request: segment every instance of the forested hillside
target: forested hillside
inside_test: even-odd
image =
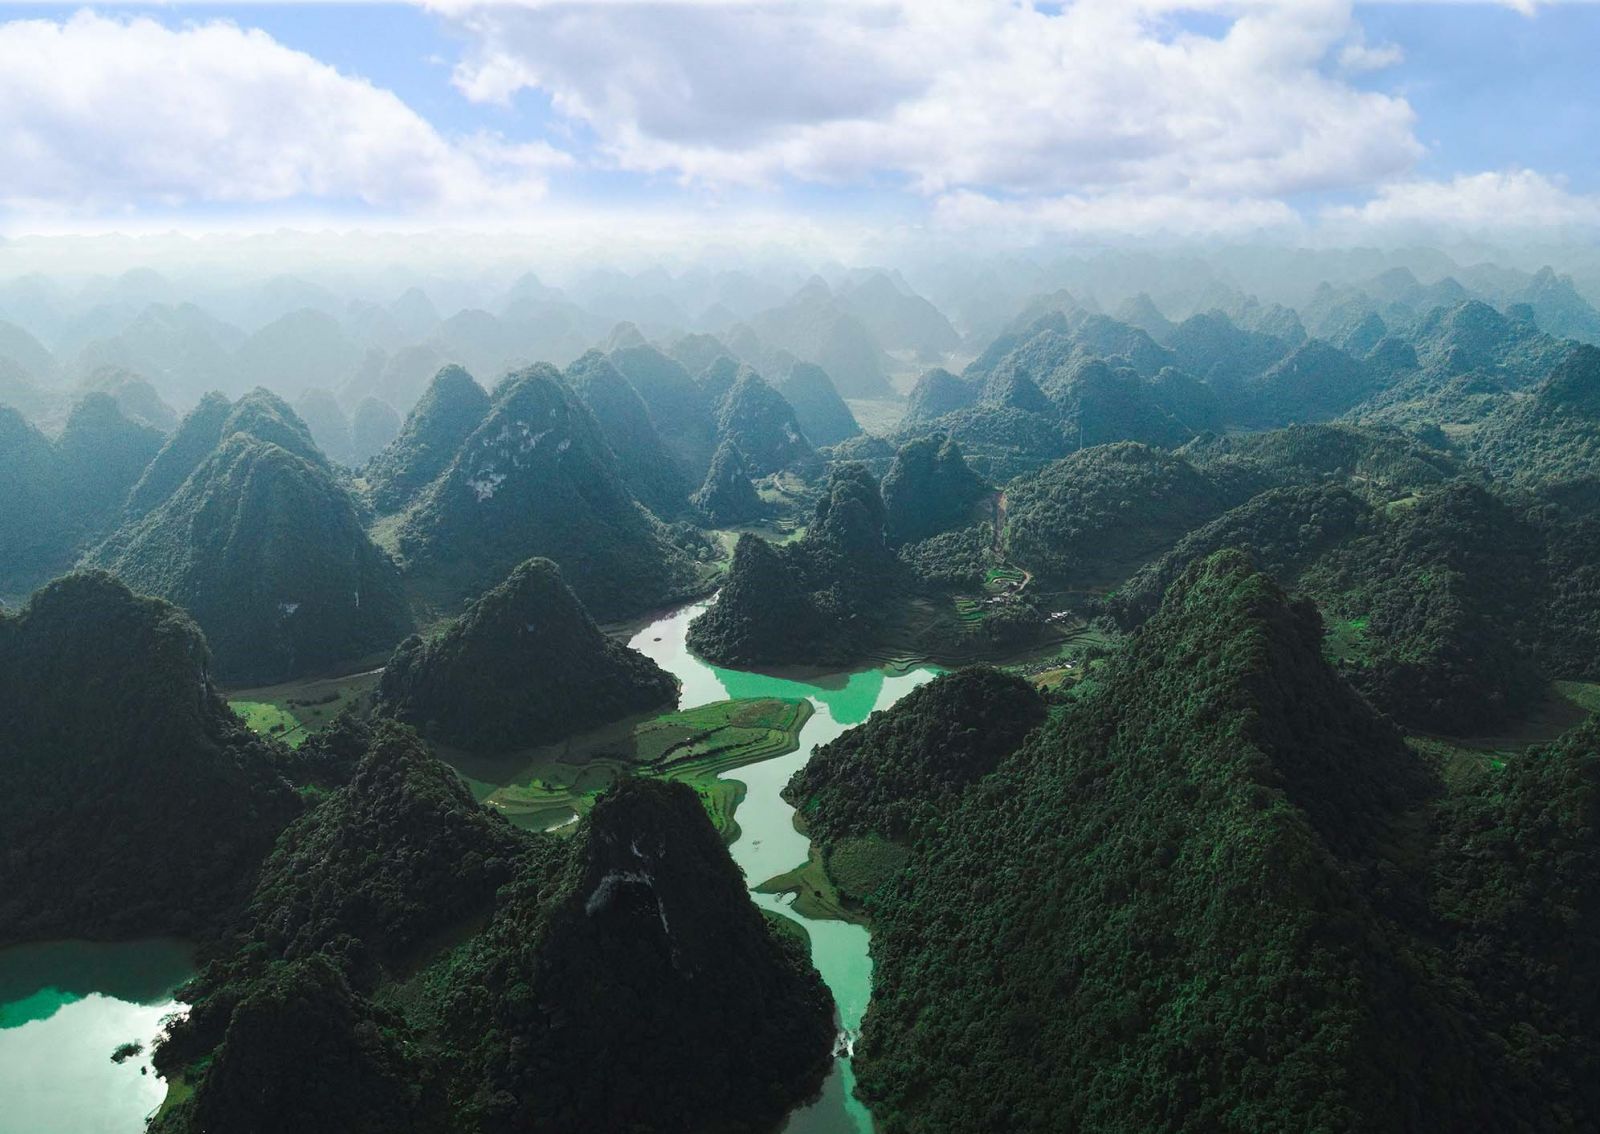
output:
[[[518,566],[507,579],[472,603],[461,617],[430,638],[408,637],[386,664],[378,690],[377,711],[416,726],[427,738],[462,748],[494,751],[545,744],[635,713],[670,707],[677,701],[677,681],[645,657],[602,634],[550,560],[532,559]]]
[[[284,1120],[313,1131],[480,1130],[706,1129],[764,1131],[820,1081],[833,1036],[827,992],[799,951],[770,931],[692,792],[676,784],[629,782],[610,791],[569,838],[519,832],[475,803],[460,782],[404,729],[385,723],[374,731],[352,779],[285,832],[264,867],[248,908],[186,995],[195,1006],[155,1053],[159,1071],[183,1075],[195,1091],[151,1127],[162,1132],[279,1129]],[[284,1103],[269,1116],[258,1107],[263,1093]]]
[[[407,574],[445,603],[475,596],[533,554],[555,560],[569,584],[597,617],[612,618],[641,611],[693,592],[697,580],[693,567],[626,487],[615,457],[591,414],[552,367],[538,366],[510,376],[497,387],[489,414],[465,440],[451,461],[405,514],[397,537]]]
[[[211,657],[201,631],[181,610],[162,600],[138,596],[104,573],[67,575],[37,592],[18,613],[0,612],[0,687],[6,691],[0,720],[0,943],[80,937],[98,939],[157,934],[196,936],[209,932],[242,896],[257,863],[301,806],[285,777],[282,749],[245,729],[214,688]]]
[[[1551,751],[1521,755],[1502,796],[1482,785],[1444,795],[1432,769],[1322,660],[1320,619],[1231,551],[1194,563],[1098,685],[963,794],[941,823],[924,826],[898,884],[873,896],[875,991],[858,1054],[862,1089],[885,1130],[1195,1129],[1319,1125],[1376,1129],[1513,1124],[1558,1125],[1574,1105],[1586,1110],[1592,1031],[1572,1015],[1559,1020],[1490,973],[1535,970],[1551,961],[1552,928],[1491,939],[1484,926],[1519,893],[1550,892],[1553,867],[1470,870],[1471,846],[1509,837],[1592,856],[1592,785],[1579,770],[1595,758],[1587,731]],[[790,788],[810,795],[812,824],[853,823],[849,802],[887,788],[908,808],[946,795],[936,782],[899,780],[896,732],[870,725],[833,746],[831,760]],[[1500,1038],[1532,1013],[1556,1044],[1531,1063]],[[955,705],[956,721],[928,745],[956,753],[985,708]],[[1535,777],[1553,794],[1533,808],[1519,802]],[[1593,895],[1573,893],[1573,918],[1592,917]],[[1473,975],[1458,983],[1445,966]]]
[[[215,653],[217,677],[234,683],[270,683],[351,661],[392,646],[406,631],[410,622],[395,565],[369,541],[349,493],[320,465],[274,443],[236,431],[218,446],[165,502],[141,518],[129,521],[89,555],[85,563],[107,569],[138,590],[166,598],[185,608],[205,631]]]

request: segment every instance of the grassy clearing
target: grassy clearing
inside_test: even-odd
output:
[[[892,881],[906,865],[911,853],[907,847],[876,837],[842,839],[835,843],[825,857],[825,866],[840,895],[847,901],[860,902],[880,887]]]
[[[756,892],[766,894],[794,894],[793,909],[803,917],[814,920],[837,920],[866,925],[865,915],[844,898],[828,874],[818,847],[812,844],[805,864],[763,882],[754,888]]]
[[[255,732],[275,737],[296,748],[309,736],[323,729],[344,709],[362,701],[376,686],[380,672],[374,670],[336,678],[304,680],[272,686],[232,691],[226,695],[230,706]]]
[[[907,403],[900,399],[844,399],[860,426],[865,432],[879,436],[887,436],[893,433],[907,411]]]
[[[985,586],[992,591],[997,591],[1009,585],[1023,583],[1027,577],[1024,572],[1016,568],[1007,566],[989,567],[985,574]]]
[[[1333,663],[1363,664],[1370,656],[1370,648],[1367,638],[1369,619],[1366,615],[1345,620],[1327,619],[1324,641],[1324,655]]]
[[[475,793],[518,825],[547,829],[588,813],[599,793],[624,774],[644,775],[684,782],[696,791],[718,831],[729,841],[737,837],[736,811],[745,794],[745,784],[721,778],[724,772],[795,751],[801,730],[813,711],[809,701],[772,698],[721,701],[643,721],[613,726],[558,744],[489,762],[444,749],[440,753],[474,783]]]
[[[194,1092],[194,1088],[181,1076],[175,1074],[166,1080],[167,1086],[163,1101],[151,1119],[153,1121],[160,1118],[187,1100]]]
[[[905,866],[910,856],[909,848],[875,837],[841,839],[825,854],[814,842],[810,846],[806,863],[754,886],[756,892],[766,894],[794,894],[792,908],[801,916],[815,920],[840,920],[857,924],[867,924],[868,920],[862,906],[865,899],[877,889],[892,882]],[[798,813],[795,818],[796,828],[804,833],[805,826]]]
[[[1600,711],[1600,683],[1572,681],[1556,681],[1553,686],[1559,696],[1589,713]]]

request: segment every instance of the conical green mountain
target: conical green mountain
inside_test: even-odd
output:
[[[607,356],[642,399],[664,444],[691,482],[703,475],[716,449],[714,410],[701,389],[683,365],[651,346],[624,347]]]
[[[968,786],[992,772],[1047,715],[1044,700],[1027,680],[989,668],[970,668],[942,675],[815,752],[784,788],[783,796],[807,819],[807,834],[831,853],[844,838],[874,838],[907,843],[942,820]]]
[[[1334,548],[1301,576],[1299,585],[1345,626],[1340,659],[1352,683],[1398,720],[1411,727],[1459,735],[1492,735],[1525,705],[1537,703],[1544,680],[1529,656],[1541,610],[1526,597],[1545,592],[1539,533],[1509,504],[1474,483],[1461,481],[1419,495],[1408,508],[1377,513],[1355,537]]]
[[[164,443],[160,430],[128,420],[110,394],[94,392],[81,400],[74,408],[56,445],[61,462],[61,471],[70,486],[70,499],[77,503],[76,523],[87,536],[103,532],[120,514],[128,493]]]
[[[881,485],[886,516],[886,536],[891,544],[915,542],[952,529],[966,526],[976,520],[975,510],[988,493],[987,485],[968,468],[958,444],[940,434],[902,444]]]
[[[1596,507],[1595,493],[1600,467],[1600,349],[1587,345],[1575,346],[1532,395],[1494,415],[1473,433],[1468,445],[1472,457],[1492,475],[1529,487],[1541,484],[1553,487],[1587,510]]]
[[[327,458],[317,445],[306,425],[284,400],[266,388],[258,387],[241,397],[233,406],[221,429],[220,437],[225,438],[235,433],[243,433],[278,446],[324,469],[328,468]]]
[[[793,409],[802,431],[812,444],[820,447],[833,445],[860,434],[862,430],[847,405],[839,395],[826,371],[812,363],[796,362],[776,388]]]
[[[620,474],[635,496],[659,516],[671,517],[682,511],[689,488],[680,470],[665,449],[641,397],[604,355],[592,350],[568,366],[564,376],[594,416],[608,445],[616,456]]]
[[[753,1133],[771,1129],[821,1082],[833,1038],[830,998],[799,949],[773,936],[693,792],[679,785],[633,780],[608,791],[569,838],[518,831],[477,805],[454,772],[429,756],[411,733],[387,723],[378,728],[353,780],[283,834],[232,943],[216,954],[193,990],[194,1008],[156,1051],[157,1070],[184,1076],[194,1093],[154,1122],[160,1134],[226,1129],[247,1134],[293,1128],[315,1134],[401,1131],[700,1131],[714,1114],[716,1130]],[[268,1114],[259,1106],[262,1096],[282,1101]]]
[[[693,505],[701,511],[713,525],[726,526],[753,522],[764,513],[765,507],[751,482],[742,457],[732,441],[724,441],[719,447],[704,482],[692,499]]]
[[[1543,333],[1530,323],[1512,319],[1479,300],[1470,300],[1432,310],[1410,334],[1418,357],[1425,368],[1449,375],[1481,371],[1515,388],[1537,383],[1561,362],[1573,345]]]
[[[156,428],[164,435],[170,434],[178,424],[178,413],[163,400],[152,384],[136,373],[119,367],[105,367],[95,371],[83,379],[81,385],[87,391],[103,392],[111,396],[125,417],[139,424]]]
[[[832,658],[842,645],[835,637],[836,623],[821,613],[808,589],[808,582],[790,555],[759,537],[747,533],[739,536],[724,584],[714,604],[691,624],[687,643],[698,654],[720,664],[739,665],[810,662]]]
[[[714,335],[702,333],[691,333],[674,340],[667,348],[667,354],[682,365],[690,375],[699,375],[719,357],[728,357],[728,348]]]
[[[1290,587],[1318,556],[1355,535],[1372,510],[1351,491],[1340,485],[1271,488],[1189,532],[1162,556],[1146,564],[1108,599],[1109,612],[1125,627],[1132,629],[1156,612],[1168,587],[1196,562],[1226,548],[1245,549],[1257,565],[1282,584]]]
[[[976,402],[980,393],[978,384],[966,381],[941,368],[935,368],[924,373],[917,381],[910,395],[906,414],[902,421],[903,425],[932,422],[946,415],[968,407]]]
[[[1309,340],[1240,388],[1230,409],[1235,420],[1268,427],[1325,420],[1346,412],[1377,389],[1377,374],[1345,351],[1319,340]]]
[[[6,486],[0,494],[0,530],[6,534],[0,541],[0,594],[24,593],[70,563],[74,536],[66,514],[65,489],[54,445],[14,408],[0,405],[0,483]]]
[[[712,408],[713,418],[720,413],[725,400],[746,367],[729,356],[724,355],[712,360],[710,364],[695,375],[695,383],[702,393],[706,404]]]
[[[1308,604],[1291,602],[1240,554],[1225,551],[1188,571],[1091,697],[1033,735],[918,845],[901,884],[876,907],[874,997],[856,1055],[861,1087],[885,1131],[1307,1129],[1462,1128],[1473,1112],[1467,1056],[1441,998],[1388,917],[1417,897],[1396,875],[1392,841],[1406,810],[1421,804],[1430,784],[1418,758],[1321,660],[1321,623]]]
[[[816,458],[812,445],[801,430],[794,411],[781,395],[758,374],[747,367],[741,369],[735,383],[721,402],[717,419],[719,437],[734,444],[739,450],[752,474],[762,476],[814,463]]]
[[[352,463],[360,467],[396,440],[404,424],[397,410],[387,401],[369,395],[359,402],[351,417],[351,442],[350,455]]]
[[[689,626],[687,642],[696,653],[722,665],[844,663],[860,657],[887,612],[885,598],[898,585],[900,567],[884,540],[884,507],[878,483],[860,463],[835,467],[804,538],[777,548],[749,534],[740,537],[723,587],[715,602]]]
[[[408,638],[388,661],[379,687],[378,710],[419,728],[430,738],[457,747],[481,751],[497,751],[548,743],[645,710],[671,707],[677,700],[677,681],[646,657],[601,633],[550,560],[532,559],[515,568],[510,577],[470,605],[462,616],[432,639]]]
[[[866,896],[874,919],[874,996],[855,1056],[861,1092],[887,1134],[913,1130],[1558,1129],[1596,1111],[1600,1090],[1586,1069],[1600,1053],[1600,1028],[1572,1007],[1597,995],[1600,967],[1570,946],[1599,927],[1600,730],[1590,722],[1549,747],[1453,767],[1446,783],[1321,659],[1321,621],[1231,549],[1194,562],[1169,590],[1161,607],[1094,681],[949,805],[951,767],[995,728],[996,699],[955,698],[923,709],[939,726],[886,713],[823,751],[790,789],[824,842],[886,832],[893,816],[935,815],[936,822],[911,823],[909,862]]]
[[[267,683],[345,663],[391,646],[406,630],[408,621],[395,567],[368,539],[350,498],[324,468],[270,442],[242,433],[231,434],[162,505],[141,518],[129,521],[86,559],[87,564],[106,568],[140,591],[162,596],[184,607],[205,631],[215,653],[218,678],[233,683]]]
[[[152,459],[127,495],[127,515],[140,517],[168,499],[227,437],[240,432],[286,449],[323,469],[328,469],[327,459],[315,443],[307,426],[281,398],[264,388],[256,388],[232,404],[221,392],[208,392],[186,416]]]
[[[318,388],[306,390],[297,400],[293,410],[304,424],[319,450],[333,460],[348,465],[353,463],[351,444],[351,424],[332,392]]]
[[[407,417],[398,437],[375,458],[365,474],[374,507],[381,513],[391,513],[404,507],[447,467],[465,441],[490,413],[490,397],[466,370],[459,366],[447,366],[438,372],[419,401]]]
[[[69,568],[83,548],[101,538],[120,516],[126,495],[163,444],[159,430],[128,420],[109,393],[93,392],[75,404],[62,433],[53,443],[11,407],[0,406],[0,594],[22,595]]]
[[[13,359],[0,355],[0,406],[11,408],[31,419],[51,410],[57,399],[53,393],[42,388],[32,376]]]
[[[399,545],[409,574],[440,602],[449,603],[481,592],[531,556],[544,556],[560,565],[563,577],[598,619],[618,618],[662,605],[689,592],[697,581],[691,563],[666,538],[663,528],[633,499],[592,415],[551,366],[541,364],[508,377],[498,388],[491,412],[406,514],[399,530]]]
[[[1198,525],[1218,515],[1238,500],[1183,457],[1139,444],[1126,442],[1083,449],[1007,486],[1008,517],[1004,535],[1008,551],[1023,566],[1043,576],[1079,584],[1118,579]]]
[[[130,491],[126,509],[130,516],[141,516],[167,499],[205,459],[216,447],[222,438],[224,425],[232,412],[232,405],[222,393],[213,391],[203,396],[197,405],[186,414]]]
[[[487,1083],[519,1100],[509,1115],[485,1117],[483,1129],[581,1131],[644,1129],[688,1133],[705,1130],[709,1114],[720,1129],[755,1132],[779,1126],[783,1115],[819,1085],[835,1035],[829,996],[801,948],[775,934],[748,896],[746,880],[729,856],[691,789],[672,782],[634,780],[606,793],[573,838],[569,863],[556,887],[540,887],[543,908],[519,900],[479,938],[455,987],[517,994],[520,982],[529,982],[536,1011],[521,1017],[504,1009],[454,1020],[453,1034],[473,1047]],[[529,1058],[506,1062],[500,1052],[525,1045]],[[517,896],[531,899],[535,888],[524,884]],[[522,1021],[551,1021],[545,1029]]]
[[[41,590],[15,615],[0,614],[0,687],[7,691],[0,712],[0,944],[20,940],[199,934],[230,907],[282,826],[299,810],[296,796],[276,771],[274,746],[253,736],[231,712],[214,689],[205,639],[186,614],[162,600],[137,596],[108,575],[93,573],[63,577]]]

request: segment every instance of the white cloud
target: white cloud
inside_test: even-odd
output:
[[[1596,0],[1357,0],[1357,2],[1372,5],[1424,5],[1444,7],[1452,6],[1503,7],[1511,9],[1525,16],[1534,16],[1540,8],[1563,6],[1574,6],[1596,2]]]
[[[1003,0],[888,0],[882,3],[616,5],[605,3],[476,4],[469,0],[435,0],[467,32],[471,46],[455,77],[468,98],[505,101],[525,87],[547,91],[557,109],[592,128],[606,157],[622,168],[675,174],[691,182],[758,184],[788,178],[826,182],[903,181],[929,195],[965,188],[1040,194],[1126,192],[1268,197],[1364,185],[1407,171],[1420,153],[1405,100],[1351,87],[1323,66],[1355,30],[1347,0],[1224,3],[1219,0],[1080,0],[1055,11]],[[1230,22],[1220,38],[1185,32],[1176,17],[1196,8],[1219,8]]]
[[[1370,44],[1366,41],[1364,31],[1358,24],[1352,31],[1339,53],[1339,66],[1346,72],[1355,73],[1374,72],[1395,66],[1404,61],[1404,50],[1397,44],[1387,42]]]
[[[1380,187],[1372,199],[1361,204],[1329,208],[1322,213],[1321,222],[1326,228],[1370,232],[1384,230],[1513,233],[1522,230],[1600,229],[1600,197],[1570,192],[1561,182],[1529,169],[1460,175],[1448,180],[1407,179]]]
[[[116,18],[81,12],[65,20],[16,20],[0,24],[0,186],[0,206],[19,212],[100,213],[201,204],[251,205],[308,199],[410,210],[521,209],[541,197],[545,172],[569,160],[546,144],[508,144],[490,134],[447,140],[395,95],[282,45],[264,33],[217,20],[170,29],[149,18]]]

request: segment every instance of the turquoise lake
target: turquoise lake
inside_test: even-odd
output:
[[[192,953],[178,941],[154,940],[112,944],[57,942],[0,949],[0,1134],[138,1134],[163,1099],[166,1084],[149,1070],[149,1050],[165,1016],[180,1009],[171,993],[192,974]],[[749,789],[735,816],[742,834],[730,849],[751,887],[805,862],[809,843],[793,828],[793,811],[778,794],[816,745],[825,743],[938,674],[928,666],[898,672],[877,668],[837,674],[785,676],[716,668],[691,655],[685,644],[687,625],[705,606],[701,603],[666,614],[634,633],[630,642],[682,681],[680,708],[743,697],[808,698],[817,710],[801,731],[799,751],[728,773]],[[843,922],[805,919],[790,908],[788,895],[751,895],[759,905],[801,922],[810,934],[814,962],[835,997],[845,1046],[859,1028],[870,997],[872,976],[866,929]],[[850,1059],[841,1053],[819,1099],[794,1113],[784,1129],[791,1134],[871,1134],[871,1114],[853,1097]],[[119,1044],[143,1043],[144,1052],[116,1065],[110,1057]]]
[[[172,998],[173,991],[192,974],[192,955],[186,946],[168,939],[109,944],[70,941],[27,945],[0,950],[0,1134],[137,1134],[165,1096],[165,1083],[148,1070],[149,1050],[165,1016],[181,1007]],[[145,1051],[117,1065],[110,1057],[119,1044],[143,1043]]]

